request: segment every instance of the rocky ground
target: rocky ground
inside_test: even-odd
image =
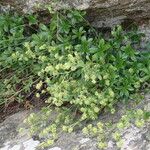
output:
[[[40,142],[39,140],[34,137],[29,137],[28,134],[28,129],[23,133],[25,134],[20,134],[17,129],[24,127],[23,120],[32,112],[30,111],[25,110],[14,114],[6,118],[0,125],[0,150],[35,150],[39,149],[37,147]],[[150,124],[148,121],[143,128],[138,129],[136,126],[132,124],[129,128],[125,129],[122,135],[122,139],[124,140],[121,150],[150,150]],[[86,137],[79,131],[68,134],[62,134],[58,140],[53,147],[52,147],[47,150],[98,150],[97,146],[96,145],[96,141],[94,138],[90,138]],[[146,95],[142,105],[146,105],[146,108],[149,112],[150,106],[150,95]],[[109,140],[111,141],[108,141],[108,145],[107,150],[117,150],[116,144],[113,140]],[[120,110],[119,110],[117,115],[114,116],[119,116],[120,113],[122,113],[122,107],[120,107]],[[106,116],[102,118],[107,119],[111,119],[109,118],[113,116],[106,115]]]

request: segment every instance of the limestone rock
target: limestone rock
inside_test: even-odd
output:
[[[100,27],[111,27],[117,24],[123,23],[126,24],[136,22],[140,25],[148,23],[148,22],[150,18],[150,1],[148,0],[58,0],[55,2],[56,0],[1,0],[0,5],[2,6],[0,7],[1,11],[7,11],[11,9],[22,11],[24,12],[37,11],[39,8],[37,10],[37,6],[49,5],[53,5],[56,9],[73,8],[84,10],[86,10],[89,21],[91,22],[93,26]],[[39,7],[41,8],[39,9],[44,9],[44,7]]]
[[[0,124],[0,150],[42,150],[37,147],[40,142],[42,142],[42,139],[38,138],[38,139],[33,138],[28,136],[29,130],[27,129],[24,133],[24,134],[18,132],[18,128],[26,127],[23,124],[23,120],[32,112],[28,111],[23,111],[15,114],[6,118],[6,120]],[[137,128],[134,124],[131,124],[131,126],[123,130],[122,134],[121,135],[123,140],[123,144],[121,148],[121,150],[150,150],[150,122],[146,122],[145,126],[141,128]],[[58,139],[55,144],[51,147],[48,148],[48,150],[98,150],[97,145],[96,139],[93,137],[88,137],[84,136],[80,130],[77,131],[69,134],[65,133],[61,133]],[[105,150],[117,150],[116,143],[111,137],[111,134],[109,138],[108,136],[108,146]],[[145,106],[150,102],[150,96],[148,93],[143,101],[143,102],[138,106],[143,108]],[[118,109],[118,114],[115,115],[116,117],[121,115],[123,110],[125,109],[123,104]],[[104,116],[103,115],[101,119],[108,120],[112,119],[113,116],[108,115]],[[114,117],[113,120],[115,119]]]

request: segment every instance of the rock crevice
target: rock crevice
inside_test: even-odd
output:
[[[0,5],[1,12],[2,11],[8,11],[8,9],[12,9],[17,11],[21,11],[25,13],[33,11],[33,12],[38,10],[38,9],[42,9],[45,7],[36,7],[42,5],[53,5],[56,9],[73,8],[74,8],[87,11],[87,15],[89,20],[92,24],[93,26],[100,27],[111,27],[117,24],[119,24],[129,19],[134,21],[138,23],[138,24],[143,23],[146,19],[146,21],[150,19],[150,1],[148,0],[57,0],[57,2],[53,2],[56,0],[1,0]]]

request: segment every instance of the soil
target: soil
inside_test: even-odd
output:
[[[0,123],[4,121],[7,117],[20,111],[22,111],[35,108],[38,109],[43,108],[41,107],[48,105],[46,104],[45,103],[43,99],[34,99],[31,101],[27,100],[21,103],[20,103],[16,101],[15,101],[11,103],[6,107],[5,105],[1,105],[0,108]]]

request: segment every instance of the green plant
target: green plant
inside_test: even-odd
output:
[[[38,90],[42,89],[42,84],[46,84],[47,86],[45,90],[50,94],[49,98],[47,98],[46,102],[60,108],[59,114],[56,118],[55,126],[61,129],[62,123],[66,121],[66,116],[70,119],[70,113],[74,118],[75,123],[69,119],[66,125],[65,122],[62,128],[64,131],[71,132],[75,126],[79,125],[82,121],[91,119],[95,120],[101,111],[108,109],[113,113],[115,112],[114,105],[121,100],[129,100],[132,94],[138,93],[142,84],[149,81],[149,75],[148,71],[149,65],[149,53],[146,55],[137,51],[131,46],[132,42],[130,36],[124,32],[120,26],[117,26],[112,32],[112,38],[105,40],[100,37],[95,38],[91,36],[90,31],[81,14],[77,11],[69,12],[70,13],[64,14],[57,12],[52,20],[49,28],[43,26],[42,30],[46,31],[48,37],[45,41],[36,47],[39,47],[40,54],[39,59],[41,65],[41,69],[38,74],[42,80],[37,85]],[[41,133],[45,135],[53,131],[44,129]],[[104,148],[106,145],[103,140],[99,143],[99,147]],[[49,146],[49,140],[44,142],[42,146]],[[100,132],[95,127],[92,132]],[[79,113],[81,117],[75,117]],[[31,49],[33,49],[31,41]],[[34,121],[30,124],[34,125]],[[121,126],[121,122],[117,127]]]
[[[58,136],[57,133],[62,127],[63,131],[72,132],[74,128],[84,121],[97,119],[100,113],[107,110],[112,113],[116,112],[114,106],[120,101],[128,101],[134,94],[139,93],[140,89],[145,82],[149,84],[150,78],[150,53],[139,52],[135,50],[132,44],[134,37],[131,38],[130,34],[125,33],[120,26],[113,28],[110,39],[104,39],[91,31],[93,31],[84,19],[84,12],[80,12],[76,10],[68,10],[54,13],[50,23],[48,26],[40,23],[39,26],[38,32],[34,33],[29,37],[25,36],[22,17],[19,23],[15,21],[16,18],[9,17],[14,20],[8,23],[8,30],[5,31],[5,26],[6,22],[2,23],[1,34],[1,45],[2,49],[0,57],[1,71],[3,71],[0,84],[1,90],[5,95],[1,97],[0,103],[2,104],[8,101],[25,99],[29,95],[33,94],[38,98],[42,98],[45,94],[46,96],[44,100],[49,104],[49,107],[43,109],[41,114],[37,115],[33,114],[26,120],[31,127],[31,133],[35,134],[40,132],[40,136],[45,138],[46,142],[42,143],[42,147],[51,145]],[[55,107],[58,112],[56,116],[56,121],[47,125],[48,119],[51,113],[50,106]],[[19,27],[11,35],[11,25],[13,21]],[[101,132],[102,129],[90,128],[94,134]],[[104,148],[106,144],[103,139],[99,144],[99,148]],[[33,16],[28,17],[31,23],[38,23]],[[10,47],[11,43],[4,42],[10,35],[9,39],[14,45]],[[52,137],[47,136],[49,132],[52,133]],[[121,122],[117,127],[122,127]],[[8,71],[8,77],[4,76]],[[116,139],[119,136],[115,135]],[[25,39],[20,41],[21,38]]]
[[[11,14],[1,14],[0,17],[1,22],[0,23],[0,96],[0,105],[5,104],[6,106],[10,103],[17,100],[17,101],[22,102],[25,98],[28,94],[27,95],[28,92],[30,96],[30,92],[32,85],[35,81],[35,75],[32,71],[32,64],[27,62],[27,57],[22,53],[25,52],[24,45],[30,38],[31,37],[27,34],[29,30],[33,29],[32,25],[37,23],[35,20],[35,16],[31,15],[29,15],[22,17],[17,14],[9,15]],[[26,62],[21,61],[24,59]],[[25,95],[26,92],[26,96]]]

